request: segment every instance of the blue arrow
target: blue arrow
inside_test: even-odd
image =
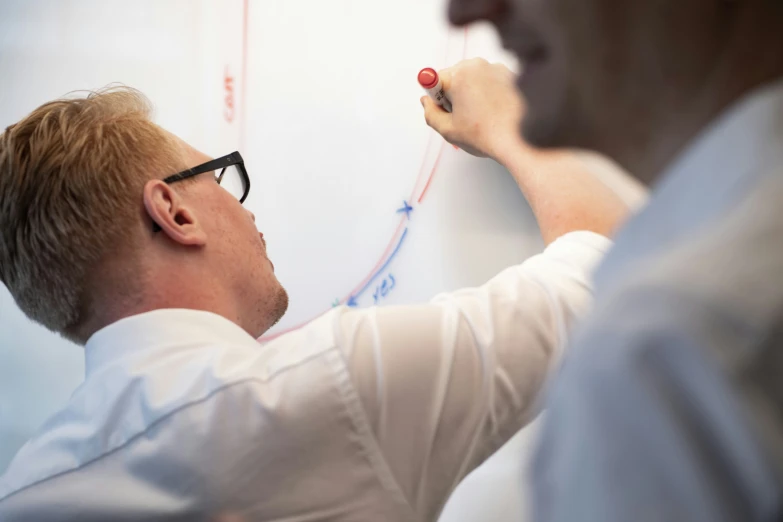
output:
[[[410,219],[410,213],[414,210],[412,206],[409,205],[407,201],[403,201],[404,206],[398,209],[397,209],[396,213],[405,213],[407,218]]]
[[[400,250],[408,232],[408,228],[405,228],[399,240],[397,245],[386,261],[383,266],[380,267],[362,289],[355,293],[351,298],[355,300],[355,296],[357,297],[361,295],[372,285],[374,280],[378,278],[386,269]],[[350,298],[348,304],[350,307]]]
[[[384,264],[371,277],[364,286],[357,292],[349,297],[346,303],[347,306],[352,307],[358,307],[357,298],[370,288],[373,283],[386,269],[393,260],[400,250],[409,230],[405,228],[395,248],[389,256]]]

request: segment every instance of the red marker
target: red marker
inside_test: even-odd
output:
[[[430,68],[426,68],[421,70],[418,76],[418,81],[432,99],[445,110],[448,112],[452,112],[452,105],[448,97],[443,88],[442,82],[434,69]]]

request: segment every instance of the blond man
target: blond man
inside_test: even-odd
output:
[[[28,520],[203,520],[229,513],[247,520],[433,521],[457,483],[534,417],[545,376],[557,365],[568,328],[590,301],[589,273],[609,245],[606,237],[625,213],[625,206],[599,182],[581,172],[567,155],[532,152],[516,137],[521,106],[506,68],[472,60],[444,73],[454,105],[453,125],[464,130],[461,144],[505,164],[529,199],[548,245],[543,253],[502,272],[483,286],[442,296],[425,305],[358,310],[340,307],[306,327],[261,347],[255,341],[285,313],[287,302],[251,213],[242,207],[252,177],[238,152],[211,159],[151,122],[143,95],[128,89],[100,92],[83,99],[59,100],[40,107],[0,136],[0,275],[23,311],[33,320],[85,346],[86,380],[66,404],[20,452],[0,482],[0,518],[5,522]],[[508,110],[490,110],[500,100]]]

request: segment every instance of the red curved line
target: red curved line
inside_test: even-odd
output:
[[[430,186],[434,176],[436,172],[441,158],[444,151],[445,141],[442,145],[428,180],[422,192],[417,201],[418,203],[422,202]],[[462,55],[462,60],[466,59],[467,55],[467,48],[469,28],[467,25],[464,30],[463,50]]]
[[[393,249],[401,233],[405,226],[405,221],[407,218],[403,216],[400,220],[397,228],[387,246],[383,254],[378,262],[369,273],[366,278],[355,287],[341,302],[346,301],[356,292],[363,288],[376,274],[376,272],[383,264],[386,261],[387,257]]]
[[[423,200],[428,191],[432,181],[439,166],[440,161],[446,148],[447,142],[444,141],[441,145],[441,147],[435,161],[428,180],[417,202],[420,204]]]
[[[426,147],[422,158],[422,162],[413,188],[409,197],[407,201],[412,204],[415,199],[415,195],[426,171],[427,157],[428,157],[434,141],[434,133],[430,132]]]
[[[383,264],[390,253],[393,249],[406,223],[407,217],[402,216],[398,226],[379,260],[369,273],[352,291],[348,296],[344,298],[341,302],[345,301],[358,290],[364,287],[369,280],[374,277],[375,273]],[[426,147],[422,159],[422,163],[412,191],[407,201],[413,203],[417,189],[421,182],[426,171],[426,162],[433,140],[433,135],[431,134]]]
[[[346,296],[340,300],[338,304],[345,304],[355,292],[361,289],[375,276],[377,271],[384,263],[396,244],[402,231],[405,227],[407,218],[402,215],[398,226],[378,262],[363,280]],[[312,318],[273,334],[265,335],[258,339],[261,342],[269,342],[288,333],[298,330],[330,311],[332,306]],[[413,200],[423,175],[426,171],[427,158],[433,142],[433,137],[431,133],[422,159],[422,164],[411,194],[408,199],[409,203]],[[423,190],[417,201],[421,203],[427,193],[436,172],[445,149],[446,142],[444,141],[441,146]],[[466,26],[464,33],[463,60],[466,55],[468,30]],[[244,22],[246,39],[247,13],[247,0],[245,0],[245,18]],[[243,82],[245,81],[246,57],[246,52],[243,58]],[[449,32],[446,45],[447,55],[451,36]],[[245,107],[243,102],[243,111]]]

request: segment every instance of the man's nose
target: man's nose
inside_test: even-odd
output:
[[[451,0],[449,4],[448,14],[450,22],[456,26],[462,26],[470,24],[474,22],[486,20],[486,21],[495,22],[508,10],[508,0]]]

